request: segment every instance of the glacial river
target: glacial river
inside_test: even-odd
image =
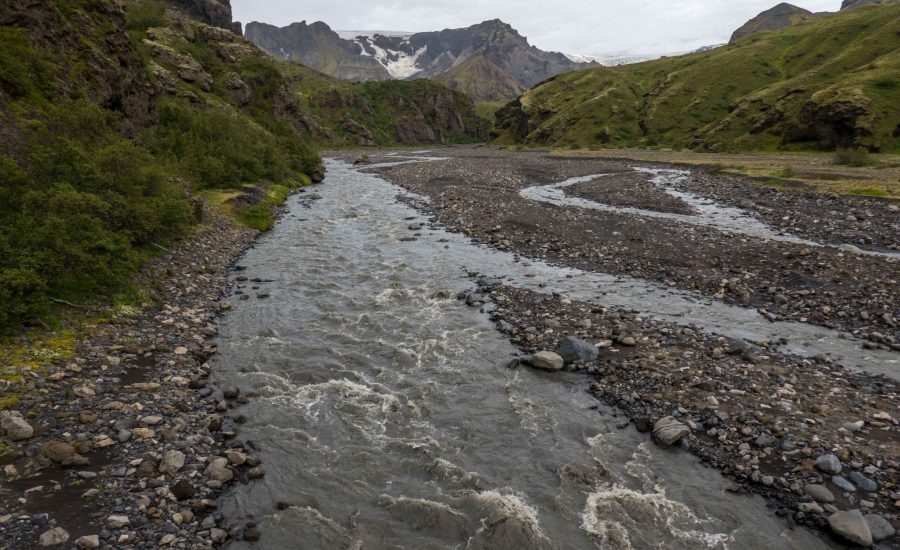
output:
[[[231,490],[223,509],[232,525],[252,520],[260,524],[265,549],[594,548],[625,549],[826,549],[831,543],[774,515],[762,499],[731,494],[729,481],[685,452],[658,448],[586,392],[591,380],[587,375],[505,368],[516,351],[482,312],[447,297],[472,286],[466,270],[509,278],[510,283],[632,309],[644,309],[651,300],[658,317],[752,339],[786,336],[789,350],[802,354],[826,353],[854,360],[856,369],[889,370],[882,356],[860,353],[858,343],[814,327],[764,322],[756,312],[709,302],[646,282],[556,268],[473,244],[463,236],[425,227],[417,241],[400,241],[413,233],[408,226],[428,221],[419,212],[396,199],[401,189],[339,161],[329,161],[326,182],[314,190],[322,199],[309,202],[304,194],[292,196],[286,216],[239,262],[248,268],[241,275],[273,281],[263,284],[224,318],[214,372],[219,381],[259,394],[239,412],[248,418],[239,435],[257,445],[267,473],[263,480]]]

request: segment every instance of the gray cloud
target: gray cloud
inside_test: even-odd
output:
[[[489,19],[499,18],[511,24],[533,44],[543,49],[585,54],[650,53],[671,53],[692,50],[702,46],[726,42],[733,30],[758,13],[773,6],[778,0],[589,0],[550,1],[546,0],[493,0],[489,3],[477,0],[453,0],[431,1],[396,0],[385,2],[358,0],[299,1],[295,0],[232,0],[236,19],[246,23],[254,20],[281,26],[300,21],[324,21],[336,30],[378,30],[425,31],[464,27]],[[812,11],[836,11],[841,0],[800,0],[794,4]]]

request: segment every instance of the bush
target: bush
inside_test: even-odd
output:
[[[834,154],[832,162],[834,165],[838,165],[854,167],[861,167],[871,165],[871,160],[870,155],[868,150],[864,148],[858,148],[854,149],[848,148],[839,148]]]
[[[160,27],[164,25],[165,21],[165,7],[157,0],[131,0],[126,6],[126,30],[133,31],[144,32],[151,28]]]

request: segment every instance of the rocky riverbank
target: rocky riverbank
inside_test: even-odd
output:
[[[653,175],[633,172],[635,166],[666,169],[672,166],[603,159],[554,157],[543,153],[516,153],[474,148],[441,149],[440,154],[448,160],[378,169],[385,178],[429,199],[428,209],[450,230],[462,232],[482,243],[560,265],[651,280],[737,305],[759,309],[768,319],[797,321],[848,332],[869,341],[869,346],[900,350],[900,325],[896,316],[900,308],[900,260],[856,253],[855,248],[894,251],[900,242],[897,202],[863,197],[825,196],[775,189],[721,179],[694,168],[678,185],[685,191],[735,205],[778,230],[823,243],[850,246],[843,249],[753,238],[674,220],[641,217],[625,213],[560,207],[526,199],[518,193],[526,187],[558,182],[575,177],[612,173],[609,177],[579,184],[566,192],[614,205],[683,213],[686,207],[648,182]]]
[[[227,526],[216,501],[231,483],[247,483],[266,474],[251,443],[236,439],[236,426],[244,419],[232,411],[247,401],[236,388],[218,388],[209,383],[209,358],[216,353],[217,317],[232,307],[226,298],[232,265],[253,242],[257,232],[240,227],[220,214],[211,211],[201,229],[149,264],[139,276],[140,286],[146,288],[154,305],[142,309],[121,308],[107,318],[94,318],[87,312],[74,332],[71,353],[47,357],[3,387],[1,396],[12,403],[0,420],[6,448],[0,460],[0,548],[26,548],[52,546],[86,548],[200,548],[214,546],[231,539],[256,540],[261,536],[254,523]],[[41,353],[25,338],[17,344],[33,355]],[[4,373],[17,367],[6,363]]]
[[[459,295],[471,305],[484,307],[524,355],[508,367],[587,371],[597,377],[589,390],[602,402],[619,408],[631,420],[620,424],[651,435],[658,444],[688,450],[735,481],[732,491],[757,493],[767,498],[778,515],[792,515],[800,524],[832,531],[843,541],[891,548],[900,543],[895,530],[900,523],[900,404],[900,382],[848,371],[824,358],[804,359],[781,355],[765,347],[644,318],[624,310],[601,308],[556,294],[548,295],[503,285],[503,280],[479,278],[477,290]]]

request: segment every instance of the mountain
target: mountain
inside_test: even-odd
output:
[[[734,32],[729,43],[733,44],[738,41],[761,31],[768,31],[777,30],[792,26],[815,15],[811,11],[786,3],[781,3],[770,9],[762,12],[758,15],[750,20]]]
[[[865,147],[873,151],[900,152],[900,23],[900,4],[880,6],[868,6],[810,19],[779,31],[762,33],[742,41],[705,52],[617,67],[594,68],[560,75],[532,89],[497,113],[495,128],[496,143],[568,147],[663,147],[718,151]]]
[[[896,3],[900,0],[844,0],[842,3],[841,10],[843,10],[860,7],[867,5],[876,4],[881,4]]]
[[[533,46],[511,26],[499,20],[491,20],[467,28],[409,34],[393,33],[358,34],[349,38],[332,30],[324,23],[297,23],[281,28],[257,22],[247,24],[245,32],[248,39],[275,56],[302,63],[337,78],[356,81],[431,78],[484,100],[507,99],[514,97],[523,90],[560,73],[589,66],[593,63],[575,60],[561,53],[543,51]]]

